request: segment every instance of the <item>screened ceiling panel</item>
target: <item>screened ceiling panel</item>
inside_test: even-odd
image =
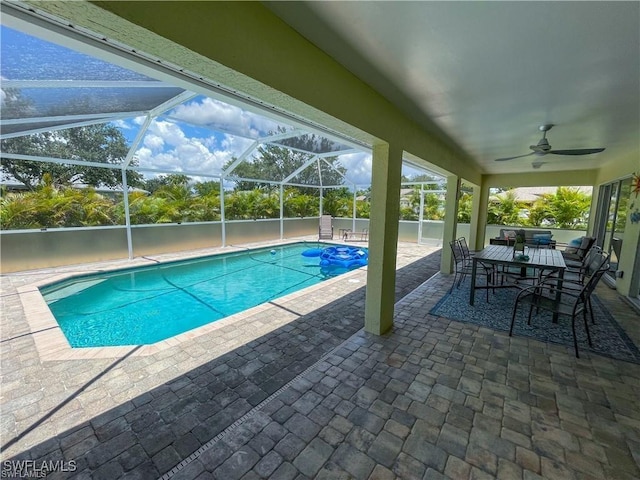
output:
[[[353,149],[351,147],[338,143],[326,138],[312,134],[307,134],[289,138],[280,139],[274,142],[275,143],[284,147],[295,148],[309,152],[319,154],[334,152],[338,152]]]
[[[167,112],[167,117],[179,122],[210,129],[217,132],[253,139],[265,138],[278,133],[293,131],[293,126],[277,121],[223,102],[219,100],[203,96],[199,96],[191,100],[179,105]]]
[[[16,89],[15,103],[11,105],[11,100],[7,101],[8,106],[7,110],[2,112],[2,119],[31,118],[93,114],[130,113],[150,110],[176,96],[182,93],[183,89],[173,87],[157,88],[97,88],[77,87],[75,88],[34,88]]]
[[[16,80],[83,80],[146,81],[157,82],[157,81],[139,73],[103,61],[96,58],[15,30],[2,25],[1,35],[3,43],[0,45],[2,73],[3,79]]]
[[[262,144],[249,156],[233,169],[232,174],[237,177],[267,180],[273,182],[283,182],[294,174],[313,158],[313,155],[308,153],[290,150],[269,144]]]
[[[0,46],[0,69],[2,76],[2,109],[0,113],[2,120],[25,118],[39,118],[95,114],[124,113],[148,111],[183,93],[183,89],[166,84],[132,71],[3,26],[1,31],[2,39]],[[14,125],[8,132],[28,131],[29,127],[20,128]]]
[[[314,155],[312,163],[307,163],[306,167],[296,172],[296,174],[290,177],[288,181],[293,184],[315,186],[330,186],[345,185],[345,179],[344,174],[346,170],[339,160],[335,156],[325,160]],[[336,167],[335,169],[329,166],[328,163]]]
[[[4,124],[0,125],[0,135],[5,135],[16,134],[33,131],[34,130],[49,129],[54,130],[58,127],[64,126],[67,127],[73,126],[74,122],[68,120],[48,121],[39,121],[35,120],[35,121],[22,122],[18,124]],[[84,120],[77,120],[75,124],[86,123]],[[103,118],[101,119],[96,119],[96,121],[108,121],[108,118]]]

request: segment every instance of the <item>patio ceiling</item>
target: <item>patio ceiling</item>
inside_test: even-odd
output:
[[[486,173],[532,172],[533,156],[502,162],[494,159],[527,154],[543,135],[537,128],[542,124],[552,123],[556,125],[548,134],[549,143],[557,149],[607,148],[603,153],[581,156],[547,155],[541,158],[543,171],[580,170],[595,169],[640,150],[640,2],[358,2],[265,2],[266,6],[304,36],[382,94],[413,119],[430,129],[434,128],[464,149]]]

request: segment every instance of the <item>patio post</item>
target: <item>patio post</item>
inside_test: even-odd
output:
[[[128,259],[131,260],[134,258],[133,255],[132,234],[130,212],[129,205],[128,186],[126,174],[126,170],[124,167],[121,171],[122,178],[123,194],[123,200],[125,215],[125,222],[127,242],[128,254]]]
[[[220,177],[220,203],[221,225],[221,246],[224,247],[226,246],[226,235],[225,214],[224,191],[224,177]]]
[[[468,244],[473,246],[472,249],[479,250],[484,247],[486,232],[489,196],[490,188],[484,184],[479,188],[479,192],[477,210],[477,216],[476,213],[475,202],[472,211],[472,223],[471,227],[476,233],[475,242]],[[474,228],[474,217],[476,221]],[[475,198],[475,188],[474,190],[474,200]]]
[[[469,238],[468,244],[474,246],[473,249],[479,249],[477,246],[478,240],[483,243],[484,235],[478,235],[478,224],[480,216],[480,207],[481,187],[472,184],[472,200]]]
[[[356,232],[356,221],[357,211],[356,206],[357,190],[357,186],[355,183],[354,186],[353,200],[352,217],[352,232]]]
[[[441,272],[448,274],[452,273],[452,253],[448,243],[456,238],[457,216],[460,187],[460,178],[454,174],[447,177],[447,189],[445,205],[445,216],[443,230],[443,243],[441,257]]]
[[[395,145],[385,144],[373,146],[373,156],[369,250],[365,306],[365,331],[381,336],[393,326],[395,296],[396,261],[398,232],[399,203],[403,150]]]
[[[283,240],[284,236],[284,189],[283,184],[280,184],[279,192],[280,202],[280,240]]]

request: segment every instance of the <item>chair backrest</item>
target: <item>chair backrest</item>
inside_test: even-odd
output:
[[[584,258],[590,250],[594,244],[596,239],[595,237],[588,237],[584,236],[586,237],[582,237],[581,245],[578,247],[578,251],[576,252],[580,258]]]
[[[332,219],[331,215],[321,215],[319,223],[319,239],[333,239],[333,232]]]
[[[604,254],[601,247],[594,245],[585,256],[583,260],[582,267],[583,272],[585,276],[590,276],[598,270],[603,263],[606,259],[607,261],[608,255]]]
[[[460,243],[459,239],[457,239],[450,242],[449,243],[452,250],[452,253],[454,258],[454,262],[457,264],[464,262],[464,255]]]
[[[584,286],[580,293],[581,300],[585,303],[595,289],[602,276],[608,271],[610,266],[608,254],[600,252],[594,255],[593,264],[599,263],[599,267],[595,270],[593,272]]]
[[[320,228],[321,232],[330,232],[332,229],[332,219],[331,215],[322,215],[320,218]]]
[[[470,259],[471,257],[470,251],[467,243],[465,237],[461,237],[457,239],[457,240],[459,244],[462,255],[464,259]]]

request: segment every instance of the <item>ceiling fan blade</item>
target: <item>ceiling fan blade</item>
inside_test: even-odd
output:
[[[515,159],[520,158],[527,157],[535,154],[537,152],[530,152],[532,153],[525,154],[523,155],[510,157],[502,158],[495,159],[495,161],[506,161]]]
[[[559,155],[584,155],[597,153],[601,152],[605,150],[605,148],[595,148],[593,149],[580,149],[558,150],[551,150],[547,153]]]

